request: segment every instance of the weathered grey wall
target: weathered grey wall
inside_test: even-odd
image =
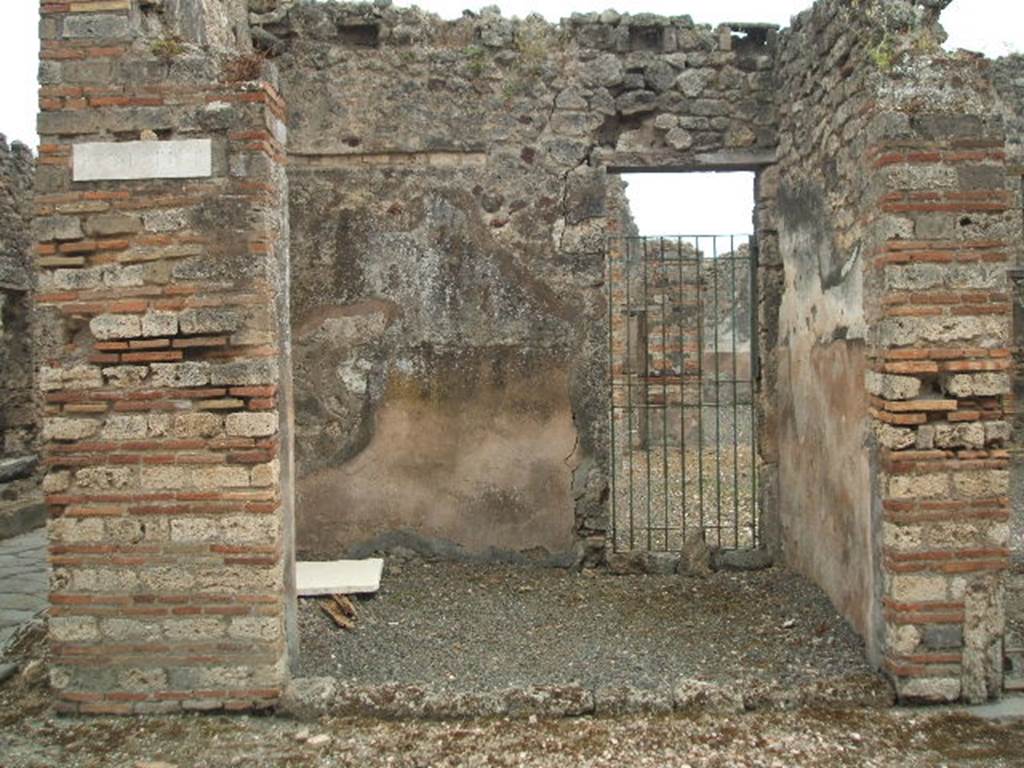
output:
[[[1019,272],[1024,263],[1024,130],[1024,55],[1013,55],[993,61],[990,72],[992,81],[1000,97],[1007,136],[1008,172],[1018,194],[1018,208],[1023,211],[1017,222],[1019,229],[1013,240],[1018,244],[1014,259],[1018,269],[1013,281],[1014,327],[1013,332],[1014,364],[1014,394],[1019,404],[1024,396],[1024,276]],[[1016,450],[1012,452],[1010,481],[1011,503],[1009,542],[1011,553],[1011,570],[1007,580],[1005,600],[1006,610],[1006,639],[1007,677],[1017,683],[1024,679],[1024,461],[1020,450],[1024,442],[1024,413],[1018,406],[1013,422],[1013,444]]]
[[[8,523],[34,494],[38,422],[33,393],[33,354],[30,329],[32,276],[31,267],[31,227],[34,160],[29,149],[18,142],[9,147],[4,136],[0,133],[0,535],[18,530],[17,526],[9,528]]]
[[[992,81],[1001,98],[1002,111],[1007,128],[1007,138],[1006,147],[1009,173],[1019,181],[1018,194],[1024,191],[1024,55],[1011,55],[992,62],[990,73]],[[1017,452],[1012,464],[1012,509],[1010,542],[1016,558],[1024,563],[1024,464]],[[1015,325],[1015,344],[1019,357],[1024,341],[1024,323],[1017,321]],[[1015,443],[1019,449],[1024,428],[1019,411],[1014,424]],[[1023,384],[1020,366],[1022,362],[1019,358],[1016,379],[1016,394],[1020,397]],[[1014,259],[1019,268],[1022,264],[1022,254],[1019,247]],[[1016,240],[1019,244],[1024,240],[1024,231],[1019,231]],[[1024,228],[1024,221],[1018,220],[1019,224]]]
[[[785,562],[819,583],[862,636],[873,636],[876,570],[871,513],[871,471],[866,450],[865,335],[863,296],[863,156],[866,145],[862,108],[870,93],[865,83],[871,71],[863,31],[843,3],[824,2],[795,18],[780,40],[777,75],[780,116],[780,164],[762,180],[772,189],[781,270],[777,349],[765,359],[778,396],[771,426],[778,443],[778,504]]]
[[[323,4],[298,5],[263,30],[283,41],[279,63],[290,108],[290,173],[293,246],[299,548],[326,555],[401,529],[475,553],[502,550],[561,560],[600,556],[606,474],[606,297],[603,289],[606,168],[644,166],[688,168],[750,163],[774,146],[768,30],[743,40],[678,17],[588,15],[554,26],[537,19],[511,21],[489,13],[446,23],[418,11]]]

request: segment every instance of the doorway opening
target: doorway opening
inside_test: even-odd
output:
[[[699,542],[714,550],[752,550],[760,546],[757,459],[757,246],[752,227],[753,173],[623,174],[620,198],[613,193],[612,215],[619,224],[607,241],[610,393],[609,408],[611,551],[680,552],[688,543]]]

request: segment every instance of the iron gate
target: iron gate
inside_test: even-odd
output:
[[[758,547],[757,460],[755,394],[757,375],[757,256],[755,240],[748,236],[613,237],[608,240],[609,342],[611,389],[610,416],[612,550],[677,551],[699,530],[708,546],[724,549],[752,549]]]

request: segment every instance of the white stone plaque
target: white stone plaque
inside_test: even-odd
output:
[[[208,139],[191,139],[187,140],[79,143],[73,146],[73,181],[132,180],[190,178],[204,178],[212,176],[212,141]]]
[[[383,558],[369,558],[364,560],[345,560],[325,562],[303,561],[296,562],[297,595],[308,596],[330,594],[344,594],[373,593],[379,589],[383,566]]]

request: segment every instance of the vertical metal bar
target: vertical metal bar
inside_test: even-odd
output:
[[[733,431],[733,487],[732,492],[734,505],[733,534],[733,548],[739,548],[740,507],[739,502],[740,489],[739,482],[739,463],[738,459],[739,427],[737,345],[736,305],[739,300],[736,277],[736,263],[738,256],[736,252],[734,236],[730,236],[731,298],[732,374]]]
[[[757,450],[757,435],[758,431],[757,414],[757,404],[758,398],[756,392],[757,382],[760,377],[760,369],[759,350],[760,346],[758,314],[759,310],[758,282],[759,258],[759,244],[756,234],[749,238],[749,264],[750,298],[751,305],[750,318],[751,359],[750,366],[751,432],[751,523],[753,548],[758,548],[760,543],[760,514],[758,494],[758,480],[759,458]]]
[[[661,298],[662,364],[659,372],[662,384],[662,468],[664,540],[663,547],[667,552],[669,539],[669,480],[668,457],[668,412],[669,408],[668,395],[668,337],[667,330],[668,322],[666,310],[666,294],[668,290],[667,269],[665,259],[664,239],[659,237],[659,266],[660,274],[659,279]]]
[[[719,348],[719,281],[720,263],[718,259],[717,237],[712,237],[712,245],[714,270],[713,275],[713,306],[715,326],[713,330],[714,372],[715,397],[714,401],[715,421],[715,455],[716,487],[716,543],[720,548],[722,541],[722,513],[721,504],[722,500],[721,451],[721,390]]]
[[[605,248],[608,273],[607,287],[608,293],[608,327],[609,347],[608,368],[610,403],[610,492],[612,543],[612,551],[618,553],[617,487],[616,478],[618,470],[615,435],[616,407],[615,350],[614,296],[615,290],[615,278],[613,258],[620,251],[612,243],[612,239],[606,239]]]
[[[698,489],[699,519],[702,536],[706,536],[704,506],[704,411],[703,388],[704,315],[703,302],[704,287],[701,272],[701,263],[704,257],[700,249],[700,239],[698,235],[695,240],[696,261],[697,325],[698,342],[697,347],[697,366],[698,422]]]
[[[630,292],[630,277],[631,241],[626,239],[624,255],[625,294],[626,344],[626,378],[627,400],[626,408],[627,418],[627,431],[626,450],[629,473],[628,489],[629,495],[629,506],[628,511],[630,551],[635,548],[634,502],[633,431],[633,404],[632,383],[634,364],[632,352],[632,308]]]
[[[685,393],[686,371],[685,295],[684,262],[681,237],[676,237],[676,255],[678,259],[678,303],[677,307],[679,324],[679,372],[680,404],[679,409],[680,421],[681,511],[681,524],[683,541],[686,542],[688,505],[686,484],[687,474],[686,435],[686,402]]]
[[[653,550],[653,524],[651,513],[652,474],[651,469],[650,410],[650,395],[648,387],[649,365],[646,359],[643,368],[644,378],[642,390],[643,402],[644,451],[646,470],[645,524],[647,531],[647,551]],[[644,316],[646,320],[650,303],[648,267],[648,238],[642,238],[643,276],[643,289],[642,296],[644,307]],[[649,330],[645,322],[643,330],[645,342],[643,348],[645,352],[645,357],[649,356]]]

